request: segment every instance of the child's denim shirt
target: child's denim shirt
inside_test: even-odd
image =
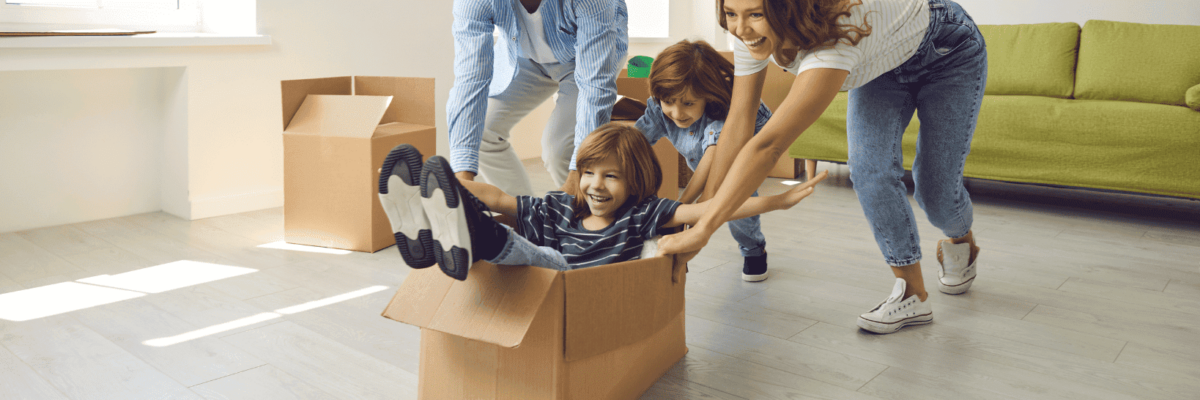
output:
[[[700,118],[687,128],[680,128],[664,114],[658,102],[653,96],[647,99],[647,107],[643,116],[639,118],[635,125],[646,137],[652,145],[662,138],[668,138],[679,153],[685,157],[690,168],[695,171],[708,146],[716,145],[724,123],[724,120],[714,120],[705,115]],[[759,132],[769,119],[772,114],[768,107],[760,101],[755,124],[755,135]]]

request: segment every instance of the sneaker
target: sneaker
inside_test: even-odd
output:
[[[937,257],[941,267],[939,272],[938,287],[939,291],[948,294],[962,294],[968,290],[976,276],[976,265],[977,257],[972,257],[972,243],[953,244],[948,240],[939,240],[938,245]],[[974,251],[978,254],[978,248]]]
[[[742,276],[743,281],[750,282],[759,282],[768,279],[767,254],[765,253],[759,256],[747,257],[744,258],[744,262]]]
[[[893,333],[906,326],[931,323],[933,319],[930,302],[928,298],[923,303],[916,294],[905,299],[901,299],[906,289],[906,283],[903,279],[897,278],[896,283],[889,298],[867,313],[860,315],[856,324],[861,328],[868,331],[881,334]]]
[[[508,231],[487,214],[489,208],[461,185],[452,170],[448,161],[440,156],[431,156],[424,166],[421,177],[421,201],[431,226],[436,261],[446,275],[458,280],[465,280],[472,264],[481,259],[491,259],[497,255],[507,239]]]
[[[433,242],[429,223],[421,203],[420,184],[422,165],[422,156],[418,150],[409,144],[402,144],[392,149],[382,165],[379,181],[378,195],[383,209],[391,225],[397,247],[405,263],[413,268],[425,268],[433,265],[436,261],[433,249]]]

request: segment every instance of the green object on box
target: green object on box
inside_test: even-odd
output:
[[[627,76],[631,78],[647,78],[650,74],[653,58],[645,56],[635,56],[629,60],[627,67]]]

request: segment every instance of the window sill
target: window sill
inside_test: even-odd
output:
[[[127,36],[56,36],[34,37],[0,37],[0,48],[84,48],[97,47],[108,48],[131,47],[167,47],[212,46],[269,45],[273,42],[269,35],[225,35],[205,33],[185,32],[159,32],[161,33]]]

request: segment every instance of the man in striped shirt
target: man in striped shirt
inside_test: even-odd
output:
[[[553,112],[543,134],[543,161],[556,185],[561,187],[574,165],[574,150],[590,132],[609,121],[612,105],[616,99],[616,78],[628,49],[627,12],[624,0],[455,0],[453,30],[455,45],[455,80],[447,106],[451,167],[460,180],[473,180],[476,174],[511,195],[534,195],[529,178],[509,141],[510,130],[516,123],[553,94],[558,94]]]

